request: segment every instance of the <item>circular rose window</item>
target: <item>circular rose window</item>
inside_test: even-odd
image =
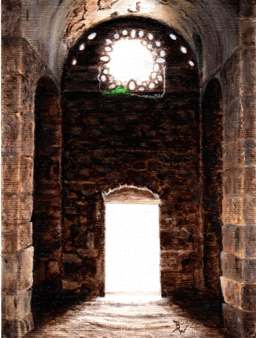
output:
[[[119,92],[134,94],[138,93],[155,92],[159,93],[164,91],[165,83],[165,58],[166,52],[162,45],[163,44],[160,40],[156,40],[153,34],[144,30],[127,29],[115,32],[105,40],[105,43],[100,57],[99,74],[98,78],[101,89],[110,93]]]

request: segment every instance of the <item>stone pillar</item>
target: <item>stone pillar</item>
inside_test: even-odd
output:
[[[30,307],[31,297],[33,256],[31,215],[32,209],[33,145],[33,107],[32,103],[33,97],[29,99],[28,79],[24,65],[24,47],[23,40],[18,38],[4,38],[3,43],[3,76],[2,139],[2,207],[2,281],[2,305],[3,329],[4,337],[20,337],[33,328],[33,321]]]
[[[221,282],[225,302],[224,309],[224,321],[229,333],[229,337],[242,338],[256,338],[256,16],[256,0],[242,0],[240,7],[239,49],[231,62],[229,85],[229,94],[227,92],[224,123],[224,174],[223,229],[222,275]]]

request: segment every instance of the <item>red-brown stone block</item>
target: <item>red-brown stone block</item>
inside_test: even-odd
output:
[[[241,196],[237,197],[229,198],[224,196],[223,203],[223,223],[226,224],[243,224],[243,200]]]
[[[245,311],[256,311],[256,284],[248,284],[239,282],[223,277],[221,277],[221,282],[224,299],[226,303],[230,304],[235,307],[239,308]]]
[[[256,197],[248,195],[246,195],[244,199],[243,217],[244,217],[245,224],[249,224],[248,225],[252,224],[256,224]]]
[[[256,239],[256,225],[249,226],[228,224],[222,227],[223,241],[223,250],[227,253],[233,254],[237,256],[242,258],[251,257],[256,257],[256,247],[255,243]]]
[[[241,193],[243,193],[243,186],[244,178],[243,171],[239,168],[229,168],[224,170],[223,175],[223,183],[224,193],[227,198],[230,197],[240,196]]]
[[[7,293],[13,293],[17,290],[22,290],[26,289],[31,288],[32,284],[32,278],[33,256],[33,247],[29,247],[14,254],[7,255],[3,255],[3,271],[6,271],[3,275],[3,290]]]
[[[256,14],[256,4],[255,0],[243,0],[245,1],[240,1],[240,15],[242,19],[243,21],[244,19],[245,18],[255,18]]]
[[[240,40],[242,45],[246,47],[256,47],[256,27],[255,18],[242,18],[244,19],[240,20]]]
[[[241,81],[240,83],[241,87],[241,94],[244,95],[251,95],[255,96],[256,94],[256,65],[255,61],[256,57],[256,50],[255,45],[254,47],[248,48],[244,48],[241,52],[242,56],[241,63],[242,68]]]
[[[239,97],[235,97],[234,100],[227,105],[224,116],[223,115],[224,121],[225,121],[223,125],[224,129],[224,135],[225,142],[231,142],[238,139],[240,135],[240,131],[241,125],[240,126],[241,116],[241,110]]]
[[[4,296],[3,301],[3,305],[2,309],[4,318],[7,320],[11,320],[22,319],[31,313],[31,290],[26,290],[24,291],[19,291],[15,294],[14,295],[10,295],[8,294]]]
[[[223,276],[236,281],[245,282],[250,284],[251,283],[255,283],[256,277],[256,258],[240,258],[231,254],[227,254],[229,253],[222,252],[221,256],[222,266]]]
[[[231,338],[254,338],[256,334],[256,312],[250,312],[239,309],[228,304],[224,304],[223,306],[224,314],[224,323],[228,330],[228,336]]]
[[[255,96],[243,95],[240,100],[241,102],[241,107],[243,118],[240,125],[241,131],[241,136],[245,138],[255,138],[256,134],[256,113],[255,115],[256,107],[256,98]]]
[[[226,169],[232,168],[236,167],[237,168],[241,167],[243,165],[244,157],[244,153],[243,148],[240,142],[236,141],[237,142],[233,141],[234,142],[224,142],[223,147],[223,168]]]

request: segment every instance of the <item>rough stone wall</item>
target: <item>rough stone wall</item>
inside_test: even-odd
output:
[[[34,99],[37,81],[43,75],[48,74],[47,70],[26,41],[20,38],[3,37],[3,59],[2,64],[3,68],[2,127],[2,173],[3,177],[2,186],[2,260],[2,289],[3,295],[2,299],[3,331],[6,337],[18,337],[23,335],[33,327],[30,303],[31,297],[33,260],[32,229],[31,219],[33,204],[33,168],[34,146]]]
[[[36,83],[40,77],[49,73],[25,40],[18,38],[29,31],[34,33],[30,41],[45,58],[45,63],[51,66],[53,71],[57,74],[56,64],[62,64],[61,58],[64,58],[65,51],[53,58],[52,52],[63,46],[62,40],[63,34],[70,23],[70,16],[65,14],[73,12],[68,1],[60,2],[60,12],[52,3],[28,1],[24,3],[17,0],[5,0],[3,4],[3,33],[5,37],[3,45],[3,113],[2,117],[3,191],[2,201],[3,205],[2,227],[3,233],[3,328],[6,335],[12,337],[21,336],[33,326],[30,310],[30,303],[32,279],[32,228],[31,224],[32,202],[33,150],[33,108]],[[241,1],[240,22],[240,47],[226,63],[221,74],[225,109],[224,128],[224,160],[223,245],[222,264],[223,272],[222,285],[225,301],[225,320],[230,333],[235,337],[254,337],[256,320],[255,299],[255,201],[255,105],[255,1]],[[221,64],[229,53],[224,53],[222,49],[227,43],[229,52],[235,47],[236,26],[235,17],[227,15],[222,22],[227,23],[226,17],[230,17],[230,30],[223,34],[224,26],[213,20],[218,16],[215,10],[215,1],[206,2],[212,6],[210,11],[201,5],[207,3],[199,1],[194,4],[201,6],[203,17],[207,19],[202,24],[191,11],[191,7],[179,8],[183,18],[181,22],[184,30],[190,37],[195,32],[204,35],[203,44],[204,64],[206,48],[209,56],[214,45]],[[212,27],[218,31],[214,44],[208,43],[205,47],[205,41],[209,42],[208,21],[214,22]],[[102,213],[97,211],[103,208],[101,199],[95,210],[97,222],[103,225]],[[167,7],[163,7],[169,22],[177,17],[177,8],[167,12]],[[61,32],[59,38],[48,39],[53,32]],[[106,9],[103,15],[115,14],[114,10]],[[177,230],[174,237],[169,239],[169,243],[181,235]],[[200,244],[194,242],[193,247],[199,251]],[[212,62],[212,70],[220,66]],[[182,108],[174,111],[180,116]],[[92,21],[86,17],[88,26]],[[198,24],[196,30],[191,22]],[[91,7],[96,9],[95,3],[91,3]],[[201,280],[195,273],[195,280]],[[43,40],[39,32],[44,32]],[[232,5],[238,2],[229,0]],[[91,181],[86,179],[87,187]],[[131,153],[137,153],[132,147]],[[231,30],[232,34],[232,43],[230,43]],[[176,226],[171,225],[172,229],[177,229]],[[226,6],[225,15],[229,12]],[[103,16],[101,11],[98,19]],[[179,22],[174,23],[180,28]]]
[[[1,6],[1,11],[3,20],[2,21],[2,26],[1,28],[2,36],[17,37],[21,37],[22,33],[22,1],[20,0],[6,0],[8,1],[3,0]]]
[[[255,18],[256,10],[256,3],[249,1],[240,1],[240,46],[231,58],[226,64],[222,73],[223,91],[225,101],[224,130],[224,182],[223,191],[224,195],[223,204],[223,241],[222,264],[223,276],[221,280],[223,293],[226,304],[224,306],[224,314],[225,324],[229,329],[230,337],[255,337],[256,333],[256,284],[256,251],[255,208],[256,204],[255,193],[255,142],[256,76]]]
[[[34,262],[33,267],[33,302],[36,306],[36,303],[48,296],[52,296],[61,290],[61,272],[62,268],[61,257],[61,225],[62,221],[61,208],[61,188],[60,173],[61,169],[62,133],[60,105],[58,91],[53,82],[48,78],[41,78],[37,87],[35,99],[35,139],[34,162],[33,211],[32,219],[33,227]]]
[[[222,199],[223,195],[222,188],[223,164],[222,159],[223,133],[223,113],[221,88],[218,80],[214,79],[208,83],[203,95],[202,102],[202,171],[203,189],[202,204],[204,231],[204,276],[206,288],[216,297],[221,298],[220,278],[221,272],[220,259],[220,255],[222,248]]]
[[[82,286],[90,289],[97,290],[98,283],[103,277],[102,264],[97,268],[97,258],[103,261],[104,239],[104,212],[101,193],[124,184],[146,187],[159,194],[162,202],[160,207],[161,218],[162,278],[163,291],[165,295],[176,287],[195,287],[194,272],[201,265],[194,243],[199,240],[197,232],[198,224],[198,177],[197,169],[198,163],[196,123],[194,116],[195,102],[182,103],[182,113],[177,106],[177,100],[171,97],[165,99],[166,108],[162,108],[163,101],[152,105],[151,101],[141,100],[127,100],[113,99],[108,101],[98,97],[102,107],[96,111],[94,107],[89,108],[93,101],[90,94],[81,100],[65,102],[65,145],[63,166],[64,192],[64,256],[63,254],[65,281],[74,280],[78,283],[64,283],[67,287],[71,286],[78,289]],[[161,128],[166,135],[157,135],[153,138],[148,135],[157,133],[157,125]],[[167,119],[171,126],[165,130],[160,124],[165,124]],[[167,143],[169,150],[164,150],[161,143]],[[155,147],[149,145],[153,139],[155,143]],[[141,134],[148,134],[142,141]],[[120,135],[114,141],[114,133]],[[144,142],[145,146],[141,146],[138,141]],[[125,117],[120,122],[120,115]],[[191,169],[186,171],[185,166]],[[89,275],[93,280],[88,280]],[[113,105],[117,112],[113,111]],[[164,114],[162,109],[167,110]]]
[[[104,207],[102,193],[124,184],[145,187],[158,194],[161,200],[160,212],[161,262],[161,275],[163,296],[169,294],[174,290],[181,287],[194,287],[202,285],[202,259],[201,252],[202,236],[199,219],[199,205],[200,201],[199,182],[199,95],[197,71],[188,67],[186,62],[180,57],[175,65],[171,60],[175,52],[173,49],[168,62],[167,86],[168,90],[163,99],[153,99],[132,96],[106,97],[99,92],[97,82],[93,80],[97,71],[94,54],[93,63],[88,62],[72,68],[68,60],[63,83],[63,175],[63,248],[64,278],[63,287],[67,290],[77,292],[82,291],[90,296],[103,295],[104,291]],[[98,32],[98,36],[104,39],[104,34]],[[159,27],[158,36],[162,33]]]

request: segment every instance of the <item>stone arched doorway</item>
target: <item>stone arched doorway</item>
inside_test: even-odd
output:
[[[160,200],[158,196],[147,189],[142,189],[127,186],[116,189],[104,194],[105,212],[105,297],[111,299],[132,301],[137,300],[147,301],[152,300],[157,300],[161,298],[160,267],[160,227],[159,223],[160,219],[159,208]]]

